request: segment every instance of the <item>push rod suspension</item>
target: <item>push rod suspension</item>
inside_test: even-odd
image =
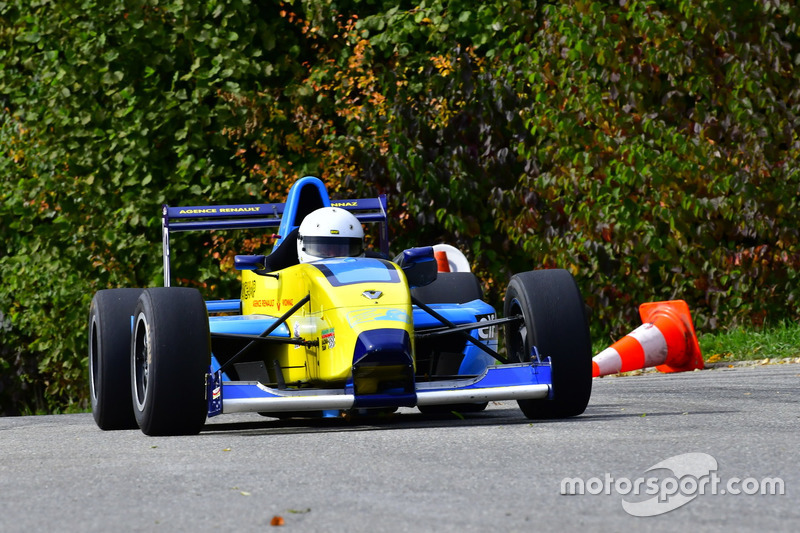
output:
[[[308,294],[293,306],[283,315],[258,336],[261,338],[268,337],[271,333],[281,325],[298,310],[310,300],[310,294]],[[261,341],[257,340],[251,340],[248,344],[227,361],[221,365],[219,371],[222,372],[231,365],[235,361],[250,350],[255,345]]]
[[[412,295],[411,299],[413,304],[419,307],[446,326],[453,329],[454,333],[458,334],[473,344],[486,353],[504,364],[508,364],[508,360],[497,352],[478,339],[474,338],[465,331],[460,329],[453,323],[434,310],[429,306],[425,304]]]

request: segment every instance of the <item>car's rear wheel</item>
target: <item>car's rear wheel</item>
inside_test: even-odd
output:
[[[98,427],[105,430],[135,429],[137,425],[134,415],[129,385],[130,377],[131,319],[142,289],[128,288],[99,290],[92,299],[89,315],[89,381],[92,412]]]
[[[514,275],[510,280],[504,302],[504,316],[509,317],[522,314],[524,321],[505,325],[506,354],[511,362],[529,362],[534,345],[542,358],[549,357],[551,362],[553,392],[552,399],[534,400],[518,400],[519,405],[526,417],[533,419],[570,417],[583,413],[589,401],[592,386],[591,343],[584,302],[572,275],[567,270],[553,269],[526,272]]]
[[[427,304],[444,303],[464,303],[483,298],[483,290],[477,277],[472,272],[439,272],[435,280],[428,285],[411,289],[412,296]]]
[[[146,435],[197,434],[204,425],[207,413],[205,377],[210,365],[210,340],[208,316],[205,303],[198,290],[187,288],[150,288],[141,293],[134,315],[134,327],[130,363],[134,413],[138,425]]]

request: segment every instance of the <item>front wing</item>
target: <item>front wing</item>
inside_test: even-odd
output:
[[[526,399],[546,399],[552,396],[551,364],[547,361],[489,366],[481,375],[475,377],[416,383],[415,395],[399,394],[395,397],[390,394],[383,394],[379,400],[373,396],[362,397],[354,393],[352,386],[348,385],[341,389],[280,389],[268,387],[258,382],[244,381],[224,381],[220,371],[208,373],[207,393],[209,418],[221,414],[244,412],[266,412],[271,413],[309,411],[346,410],[367,407],[390,407],[440,405]]]

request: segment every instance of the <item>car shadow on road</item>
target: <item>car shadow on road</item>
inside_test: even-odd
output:
[[[486,426],[520,424],[530,424],[535,422],[524,417],[518,409],[507,409],[492,409],[479,413],[463,413],[454,412],[442,414],[425,414],[417,412],[407,412],[377,415],[365,415],[330,418],[294,418],[280,419],[264,417],[263,421],[255,420],[236,422],[218,422],[206,424],[200,435],[224,432],[239,433],[243,435],[287,434],[330,432],[403,430],[425,428]]]
[[[577,418],[585,420],[605,420],[656,417],[689,416],[730,414],[740,412],[735,409],[680,410],[665,410],[660,407],[655,407],[649,409],[642,407],[632,407],[631,405],[609,404],[590,404],[585,413]],[[561,421],[568,421],[568,419]]]
[[[690,412],[680,411],[659,411],[649,412],[627,408],[623,410],[617,405],[590,405],[584,414],[576,417],[561,419],[532,420],[525,417],[517,407],[502,408],[494,407],[478,413],[461,413],[456,411],[440,414],[427,414],[409,410],[389,414],[350,416],[331,418],[287,418],[283,419],[264,417],[263,420],[253,419],[244,421],[226,422],[220,421],[206,424],[201,434],[235,433],[248,436],[335,432],[405,430],[428,428],[483,427],[489,426],[571,424],[581,424],[622,419],[702,415],[711,415],[734,412],[729,410],[697,411]]]

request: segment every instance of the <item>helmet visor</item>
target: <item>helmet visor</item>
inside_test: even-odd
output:
[[[358,238],[336,237],[327,237],[309,236],[303,238],[303,248],[308,255],[321,258],[344,257],[355,257],[360,256],[363,252],[363,246],[362,239]]]

